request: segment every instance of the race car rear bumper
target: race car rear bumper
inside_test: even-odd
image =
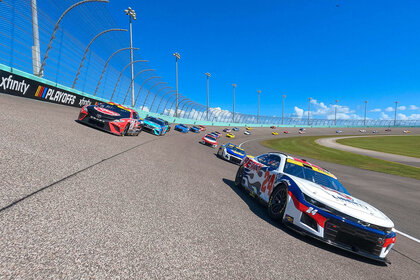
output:
[[[113,134],[117,135],[121,135],[121,134],[124,130],[125,127],[120,127],[109,122],[105,120],[102,120],[92,116],[88,115],[85,116],[81,118],[78,118],[78,122],[88,125]]]

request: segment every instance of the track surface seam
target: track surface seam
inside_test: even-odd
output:
[[[74,176],[85,171],[102,163],[130,151],[141,146],[160,140],[161,139],[153,139],[148,141],[147,141],[127,149],[108,157],[101,160],[95,163],[75,172],[61,179],[54,182],[35,191],[19,199],[14,201],[8,205],[0,209],[0,213],[1,213],[10,208],[11,208],[21,202],[49,188]]]

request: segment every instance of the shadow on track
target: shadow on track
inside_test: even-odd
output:
[[[333,246],[329,245],[309,236],[299,233],[280,223],[273,221],[268,215],[266,207],[256,199],[250,196],[248,192],[245,189],[236,187],[233,180],[223,178],[222,181],[231,188],[231,190],[237,194],[248,206],[251,211],[257,216],[271,225],[301,241],[321,249],[358,261],[378,266],[387,266],[387,264],[385,263],[373,260]]]

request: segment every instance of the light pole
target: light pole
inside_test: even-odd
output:
[[[102,2],[109,3],[109,0],[84,0],[74,4],[65,10],[60,17],[56,23],[52,34],[50,38],[48,46],[44,55],[44,57],[41,66],[40,65],[38,76],[43,77],[44,73],[43,74],[46,63],[46,61],[48,57],[48,53],[49,51],[52,47],[52,41],[53,41],[55,37],[55,33],[57,32],[59,25],[64,16],[71,10],[77,6],[78,6],[85,3],[92,2]]]
[[[180,58],[180,54],[176,52],[174,53],[173,54],[173,55],[176,59],[176,102],[175,117],[178,117],[178,94],[179,96],[178,91],[178,61]]]
[[[394,122],[394,126],[396,126],[397,111],[397,109],[398,101],[395,101],[395,109]]]
[[[114,31],[122,31],[126,32],[128,30],[124,29],[109,29],[104,31],[103,31],[96,35],[90,42],[86,48],[81,61],[75,77],[72,87],[74,89],[77,82],[80,71],[82,67],[88,51],[92,43],[100,36],[106,33]]]
[[[209,79],[211,76],[211,74],[207,72],[205,74],[207,77],[207,106],[206,119],[208,122],[209,118],[208,120],[209,106]]]
[[[284,111],[285,99],[286,95],[282,95],[282,126],[284,123]]]
[[[39,35],[38,20],[37,5],[36,0],[31,0],[31,9],[32,19],[33,41],[32,52],[33,74],[35,75],[39,75],[40,71],[39,72],[41,60],[40,55],[40,44]]]
[[[261,90],[257,90],[258,96],[258,104],[257,119],[257,125],[259,122],[259,118],[260,104],[260,96]]]
[[[367,110],[367,105],[368,101],[366,99],[365,103],[365,107],[364,120],[364,126],[366,126],[366,122]]]
[[[233,123],[235,123],[235,89],[237,86],[236,84],[232,84],[233,88]]]
[[[118,53],[122,51],[131,49],[130,47],[126,47],[128,48],[122,48],[116,51],[109,57],[104,65],[104,67],[102,71],[95,90],[94,96],[96,96],[97,92],[98,89],[104,73],[109,62],[112,57]],[[131,48],[135,50],[139,50],[139,48]]]
[[[136,77],[142,73],[151,71],[155,71],[155,69],[146,69],[142,70],[135,74],[137,75],[134,76],[134,81],[136,78]],[[129,87],[127,90],[126,94],[124,98],[124,100],[122,104],[125,104],[126,100],[126,99],[131,88],[131,83]]]
[[[335,104],[336,102],[335,107],[335,117],[334,124],[336,127],[337,113],[337,106],[338,100],[335,100]]]
[[[308,105],[308,127],[310,124],[310,105],[312,98],[310,97],[307,99],[309,100]]]
[[[132,39],[132,19],[135,20],[136,20],[136,14],[134,10],[129,7],[127,8],[129,9],[124,10],[125,14],[129,16],[129,20],[130,38],[130,51],[131,71],[131,107],[135,108],[134,107],[134,73],[133,58]]]

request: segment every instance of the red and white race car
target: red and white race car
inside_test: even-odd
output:
[[[109,132],[113,134],[122,136],[127,135],[131,135],[138,136],[142,129],[141,121],[136,111],[118,104],[110,102],[111,103],[102,103],[94,105],[85,106],[81,108],[77,121],[84,124]]]
[[[218,144],[217,141],[217,140],[215,136],[210,134],[206,134],[200,141],[200,143],[201,143],[205,145],[212,146],[210,147],[216,148]]]
[[[206,131],[206,127],[202,125],[198,125],[198,126],[200,129],[200,131]]]

